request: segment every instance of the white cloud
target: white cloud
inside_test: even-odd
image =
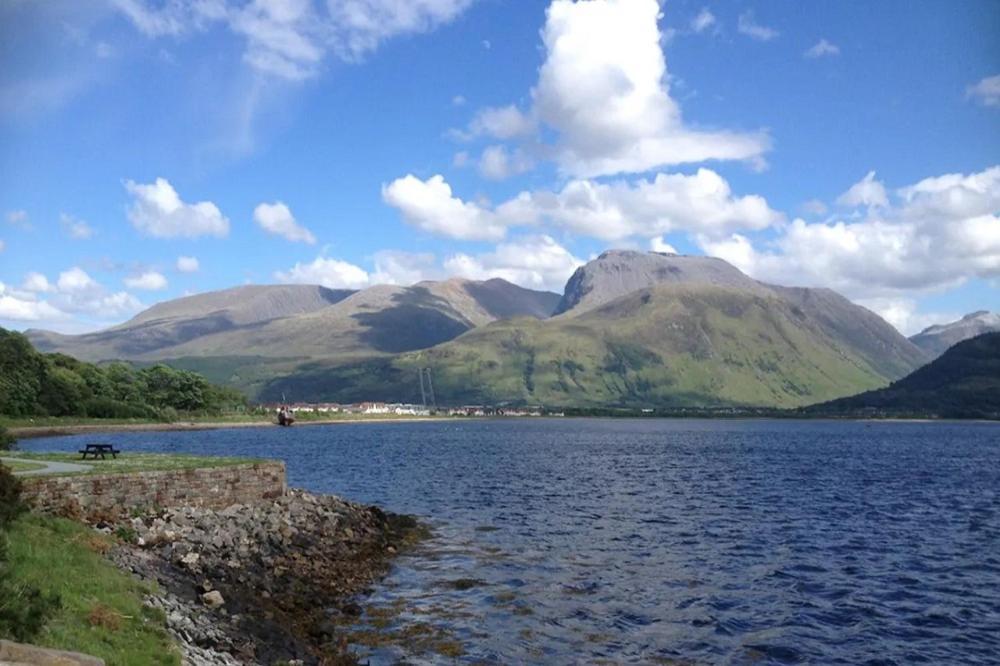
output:
[[[371,284],[385,284],[410,285],[424,280],[441,278],[441,271],[435,267],[435,256],[430,253],[413,253],[389,250],[385,250],[376,253],[374,257],[375,271],[370,278]]]
[[[453,166],[460,168],[464,168],[468,163],[469,159],[469,155],[467,151],[459,151],[454,154],[452,162]]]
[[[813,59],[828,56],[840,55],[840,48],[836,45],[823,38],[803,53],[804,57]]]
[[[451,102],[453,106],[464,106],[467,101],[465,97],[461,95],[456,95],[452,98]]]
[[[863,179],[853,185],[837,199],[837,203],[844,206],[853,207],[865,206],[872,207],[883,207],[888,205],[888,198],[884,185],[879,181],[875,179],[876,175],[874,171],[870,171]]]
[[[27,274],[22,284],[22,289],[29,292],[38,293],[46,293],[55,291],[55,287],[49,282],[46,276],[38,272],[31,271]]]
[[[261,203],[255,208],[253,216],[255,222],[263,229],[271,234],[278,235],[292,242],[303,242],[311,245],[316,243],[316,238],[308,229],[298,224],[288,207],[283,203],[279,201],[273,204]]]
[[[757,23],[755,16],[753,11],[747,11],[739,15],[737,27],[738,32],[759,41],[769,41],[779,36],[780,33],[775,29]]]
[[[382,197],[386,203],[400,210],[406,222],[426,232],[462,240],[498,240],[504,236],[508,225],[499,214],[484,208],[473,202],[467,202],[453,196],[451,188],[441,175],[435,175],[424,181],[412,175],[408,175],[382,187]]]
[[[946,175],[927,179],[895,191],[895,204],[869,209],[865,217],[853,222],[833,221],[812,224],[797,218],[761,251],[748,238],[737,234],[725,240],[702,238],[698,242],[706,253],[726,259],[757,278],[784,284],[793,283],[834,288],[853,298],[898,298],[956,287],[973,278],[992,280],[1000,277],[1000,165],[978,173]],[[862,204],[870,202],[871,197],[857,199]]]
[[[802,212],[811,215],[825,215],[828,211],[828,206],[822,201],[818,199],[811,199],[804,202],[801,207]]]
[[[657,174],[655,178],[630,184],[623,181],[603,183],[586,180],[571,181],[558,193],[534,193],[530,194],[531,211],[575,232],[610,241],[635,236],[649,238],[671,232],[690,232],[718,236],[736,229],[762,229],[782,221],[782,215],[769,207],[766,200],[756,195],[733,197],[729,184],[718,174],[708,169],[699,169],[694,175],[672,174]]]
[[[135,276],[124,278],[124,282],[127,287],[133,289],[151,291],[157,291],[165,289],[168,285],[166,277],[160,273],[155,271],[147,271]]]
[[[677,254],[677,250],[670,244],[666,242],[663,236],[659,236],[651,239],[649,243],[649,248],[654,252]]]
[[[91,238],[95,233],[92,227],[85,221],[66,213],[60,213],[59,219],[60,224],[67,236],[73,239],[81,240]]]
[[[132,195],[133,200],[127,211],[130,222],[140,231],[150,236],[160,238],[171,238],[182,237],[193,238],[207,235],[225,238],[229,232],[229,220],[225,217],[214,203],[206,201],[190,204],[183,202],[177,192],[165,178],[157,178],[153,184],[139,184],[129,180],[124,183],[126,190]]]
[[[68,316],[45,301],[41,301],[26,299],[5,293],[2,283],[0,283],[0,320],[6,320],[18,322],[36,322],[46,320],[57,320],[64,319]]]
[[[523,113],[513,105],[496,108],[488,107],[480,110],[470,124],[468,135],[469,138],[483,135],[503,140],[530,136],[537,131],[537,125],[534,119]]]
[[[553,129],[557,135],[554,157],[565,172],[584,177],[646,171],[660,166],[714,160],[752,160],[759,157],[769,148],[770,141],[765,133],[744,133],[692,129],[684,123],[679,106],[669,95],[667,70],[657,21],[661,7],[656,0],[597,0],[590,2],[552,1],[542,35],[547,54],[532,94],[534,105],[532,114]]]
[[[444,267],[451,274],[471,279],[480,280],[498,277],[527,288],[561,291],[569,277],[583,262],[547,235],[526,237],[499,244],[493,252],[476,255],[456,254],[445,260]]]
[[[408,222],[424,230],[464,240],[498,240],[514,225],[532,225],[547,221],[582,234],[609,241],[618,241],[633,236],[648,238],[671,232],[692,232],[717,237],[735,230],[761,230],[784,220],[782,214],[770,208],[766,200],[758,195],[734,196],[727,181],[713,171],[702,168],[692,175],[660,173],[653,178],[632,183],[621,181],[607,183],[590,180],[572,180],[558,192],[541,191],[523,192],[494,208],[453,197],[451,189],[440,175],[423,182],[410,175],[382,189],[386,202],[400,209]]]
[[[992,76],[986,77],[975,84],[968,86],[966,93],[967,98],[972,99],[976,101],[983,106],[1000,108],[1000,74]]]
[[[355,61],[377,48],[383,41],[398,35],[426,32],[452,20],[469,6],[473,0],[344,0],[324,3],[311,0],[256,0],[249,2],[218,0],[172,0],[166,3],[143,0],[112,0],[113,5],[133,22],[136,28],[150,37],[169,36],[177,37],[221,24],[245,40],[244,61],[258,71],[288,80],[301,80],[317,73],[324,58],[330,53],[345,61]]]
[[[69,294],[76,293],[80,293],[94,289],[99,286],[98,284],[92,277],[79,267],[74,267],[60,273],[57,283],[58,288],[60,292]]]
[[[123,291],[111,293],[79,267],[73,267],[60,273],[55,285],[51,284],[44,275],[36,272],[28,273],[20,290],[13,290],[0,283],[0,320],[25,322],[63,329],[79,329],[87,326],[80,318],[99,318],[102,322],[133,314],[144,307],[133,295]]]
[[[944,313],[938,312],[926,313],[918,312],[918,305],[915,300],[907,298],[872,298],[870,299],[856,299],[857,303],[878,314],[903,334],[907,336],[911,336],[932,325],[948,323],[958,319],[963,315],[952,313]]]
[[[1,238],[0,240],[0,252],[3,252],[5,249],[5,243]]]
[[[200,265],[199,261],[196,257],[186,256],[179,256],[176,261],[176,271],[183,273],[194,273],[200,271]]]
[[[523,173],[533,168],[533,163],[530,158],[519,149],[509,152],[503,145],[493,145],[484,149],[478,164],[478,169],[481,175],[490,180],[503,180],[515,175]]]
[[[274,273],[275,279],[283,283],[316,284],[329,288],[346,289],[358,289],[369,285],[369,276],[367,272],[358,266],[339,260],[323,257],[318,257],[313,261],[307,264],[297,263],[286,272],[278,271]]]
[[[691,29],[696,33],[702,33],[717,23],[716,18],[712,12],[705,6],[691,21]]]

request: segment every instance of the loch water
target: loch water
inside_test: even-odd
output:
[[[369,603],[399,610],[393,623],[432,623],[462,645],[461,658],[394,645],[357,649],[375,664],[407,663],[916,664],[1000,664],[1000,424],[958,423],[526,418],[248,428],[196,432],[118,433],[100,437],[126,451],[239,455],[284,459],[291,485],[418,515],[434,526],[434,538],[400,560]],[[75,450],[93,435],[24,441],[26,450]]]

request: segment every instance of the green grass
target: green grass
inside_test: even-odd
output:
[[[28,513],[13,524],[9,533],[9,563],[14,584],[35,586],[47,594],[59,594],[62,607],[32,642],[42,646],[79,652],[103,658],[109,666],[180,665],[180,657],[166,630],[162,613],[143,607],[142,598],[151,589],[120,571],[100,554],[111,545],[111,541],[79,523]]]
[[[73,473],[72,475],[142,472],[149,471],[164,471],[223,467],[264,462],[264,459],[168,454],[136,453],[123,453],[114,458],[82,461],[79,453],[56,453],[10,452],[3,456],[17,458],[28,464],[32,461],[51,461],[84,464],[90,467],[90,471]]]
[[[30,462],[26,462],[5,460],[6,461],[0,461],[0,464],[14,472],[32,471],[44,468],[44,465]],[[6,457],[6,452],[3,457]]]

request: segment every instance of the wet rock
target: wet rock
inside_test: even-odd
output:
[[[416,540],[413,534],[419,527],[411,518],[388,515],[374,507],[350,503],[333,496],[322,496],[293,490],[283,497],[257,504],[235,505],[222,510],[184,508],[161,511],[128,522],[145,545],[141,548],[124,544],[112,554],[118,566],[160,583],[161,592],[147,602],[164,611],[169,629],[184,649],[185,663],[215,665],[247,664],[301,661],[306,664],[352,663],[341,624],[363,614],[356,599],[387,571],[394,553]]]

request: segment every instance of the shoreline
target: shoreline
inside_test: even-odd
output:
[[[160,432],[183,431],[202,431],[234,428],[253,428],[270,426],[279,427],[274,421],[209,421],[205,422],[189,421],[179,421],[171,423],[112,423],[106,424],[92,423],[59,425],[13,426],[7,428],[8,433],[19,439],[31,439],[36,438],[120,432]],[[387,418],[378,418],[350,419],[299,420],[292,427],[348,424],[433,422],[451,420],[455,417],[433,417]]]

